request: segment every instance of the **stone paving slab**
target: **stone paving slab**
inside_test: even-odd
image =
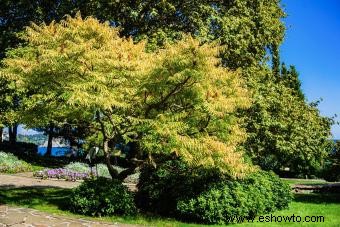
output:
[[[70,218],[59,216],[54,215],[42,212],[33,209],[23,208],[18,208],[12,207],[5,205],[0,205],[0,227],[80,227],[84,226],[91,227],[127,227],[140,226],[138,225],[130,225],[126,224],[110,223],[91,221],[83,219]],[[28,175],[16,175],[0,174],[0,190],[5,190],[8,188],[33,187],[49,187],[68,188],[72,188],[78,186],[81,182],[72,182],[63,180],[51,179],[40,179],[32,177]]]
[[[83,219],[75,219],[53,215],[32,209],[24,208],[18,208],[10,207],[6,205],[0,205],[0,227],[10,227],[8,226],[15,227],[80,227],[84,226],[91,227],[133,227],[138,225],[133,225],[103,222],[91,221]]]

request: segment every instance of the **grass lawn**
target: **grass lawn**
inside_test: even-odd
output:
[[[278,216],[278,215],[285,216],[298,215],[302,217],[302,222],[304,217],[309,216],[323,216],[325,222],[321,223],[308,223],[304,222],[296,223],[262,223],[258,222],[250,223],[245,223],[237,225],[238,226],[252,225],[259,226],[279,226],[283,225],[294,226],[340,226],[340,194],[317,194],[312,193],[308,194],[296,194],[294,200],[291,204],[289,209],[280,211],[273,213],[273,215]]]
[[[32,168],[32,170],[33,172],[42,170],[46,167],[40,166],[42,165],[31,164]]]
[[[321,179],[303,179],[287,178],[280,178],[284,181],[290,184],[291,185],[297,184],[310,185],[321,185],[331,183]]]
[[[278,216],[279,215],[290,216],[294,214],[295,216],[299,215],[303,218],[306,216],[324,216],[325,222],[321,223],[262,223],[258,222],[258,218],[255,219],[254,223],[249,223],[245,222],[241,224],[233,225],[236,226],[280,226],[284,225],[295,226],[340,226],[340,194],[300,194],[295,196],[294,202],[291,204],[289,209],[273,213],[272,215]],[[65,210],[65,208],[70,191],[69,189],[43,188],[39,188],[26,188],[8,189],[0,188],[0,202],[14,206],[33,208],[42,211],[70,217],[79,217],[83,218],[86,216],[76,215]],[[158,226],[185,226],[192,227],[201,225],[183,223],[172,219],[159,218],[154,216],[141,215],[136,217],[110,217],[94,218],[86,217],[87,219],[111,222],[129,223]]]

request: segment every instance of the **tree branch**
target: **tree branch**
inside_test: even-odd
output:
[[[177,93],[189,80],[191,77],[189,76],[182,81],[182,82],[177,84],[166,96],[161,98],[161,100],[157,103],[148,105],[148,108],[146,109],[145,116],[147,117],[152,109],[160,107],[165,104],[168,99],[173,95]]]

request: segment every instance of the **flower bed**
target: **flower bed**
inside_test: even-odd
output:
[[[58,179],[64,179],[70,181],[83,180],[88,179],[92,176],[91,175],[90,173],[86,173],[78,172],[70,170],[63,168],[59,168],[57,169],[47,169],[40,171],[35,172],[34,175],[35,177],[39,177],[43,179],[53,178]]]
[[[59,179],[63,179],[71,181],[82,180],[88,179],[92,177],[100,177],[111,178],[108,170],[105,164],[99,164],[95,167],[91,168],[88,164],[79,162],[73,162],[75,163],[70,163],[62,168],[54,169],[45,169],[41,171],[34,172],[34,177],[38,177],[44,179],[54,178]],[[128,183],[137,184],[139,177],[139,172],[128,176],[123,182]],[[116,166],[112,166],[119,172],[124,170],[122,167]]]

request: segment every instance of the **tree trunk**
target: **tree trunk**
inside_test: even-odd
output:
[[[0,127],[0,143],[4,142],[3,141],[3,127]]]
[[[104,124],[101,119],[100,112],[98,111],[96,111],[96,118],[99,123],[101,127],[101,131],[103,135],[103,149],[105,161],[109,172],[113,180],[114,179],[118,179],[119,173],[118,175],[118,171],[113,168],[111,164],[110,157],[109,144],[109,140],[107,135],[106,132]]]
[[[45,154],[45,156],[46,156],[50,157],[52,154],[53,137],[53,126],[54,125],[50,124],[48,132],[48,139],[47,150]]]
[[[108,142],[107,140],[104,140],[103,144],[103,148],[105,159],[106,164],[110,174],[112,178],[113,179],[117,179],[118,177],[118,171],[113,168],[111,164],[110,157]]]
[[[9,141],[11,145],[14,145],[16,143],[17,135],[17,130],[18,126],[17,124],[13,124],[13,125],[8,127],[9,131]]]

